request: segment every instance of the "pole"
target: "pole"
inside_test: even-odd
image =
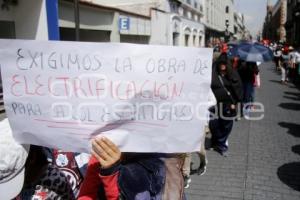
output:
[[[75,41],[79,41],[80,39],[80,26],[79,11],[79,0],[74,0],[74,13],[75,29]]]
[[[60,40],[60,35],[58,21],[58,0],[46,0],[47,21],[48,29],[48,39],[51,40]]]

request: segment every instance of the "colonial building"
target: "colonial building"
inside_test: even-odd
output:
[[[228,40],[233,36],[234,32],[234,1],[232,0],[205,0],[205,21],[207,29],[206,30],[206,35],[207,43],[211,43],[211,44],[216,42],[216,40]]]
[[[238,40],[246,39],[247,35],[246,37],[246,29],[244,15],[241,13],[235,12],[234,15],[234,38]]]
[[[270,3],[270,1],[268,1],[267,8],[267,13],[264,24],[263,33],[263,38],[266,39],[273,41],[277,41],[286,42],[286,30],[285,26],[287,21],[287,0],[278,0],[276,4],[273,7]]]

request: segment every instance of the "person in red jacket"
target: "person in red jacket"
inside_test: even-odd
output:
[[[97,138],[92,141],[92,156],[89,162],[86,176],[83,182],[80,190],[78,199],[83,200],[100,199],[100,200],[135,199],[174,199],[183,200],[183,183],[181,171],[180,172],[179,158],[172,154],[168,155],[163,153],[125,153],[121,155],[119,148],[108,139],[104,137],[102,138]]]
[[[84,180],[81,186],[78,199],[81,200],[91,200],[98,199],[115,200],[119,199],[120,194],[118,186],[119,166],[120,161],[121,157],[121,153],[118,147],[108,139],[104,137],[94,139],[92,143],[92,156],[88,164],[87,172]]]

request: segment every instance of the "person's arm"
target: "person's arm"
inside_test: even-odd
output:
[[[107,169],[100,169],[100,173],[99,175],[102,181],[103,186],[105,194],[106,199],[109,200],[118,200],[120,195],[120,193],[118,185],[118,181],[120,165],[120,161],[113,166]]]
[[[78,198],[78,200],[90,200],[97,199],[98,193],[102,184],[101,181],[101,177],[99,177],[99,171],[100,165],[96,158],[92,156],[89,161],[87,171],[81,186]]]
[[[119,169],[119,164],[107,169],[102,169],[101,170],[99,161],[97,160],[95,156],[91,156],[88,166],[86,175],[82,184],[81,187],[79,195],[78,200],[90,200],[99,199],[98,195],[100,190],[100,186],[104,188],[105,195],[107,200],[117,200],[119,197],[118,181]]]
[[[92,141],[92,156],[88,168],[86,176],[81,188],[79,196],[79,200],[88,200],[97,199],[98,192],[101,185],[104,187],[104,192],[107,200],[115,200],[119,199],[118,177],[120,164],[121,153],[119,149],[116,145],[106,138],[102,137],[103,138],[97,138]]]
[[[118,178],[120,165],[121,153],[118,147],[108,139],[104,137],[100,138],[97,138],[92,141],[92,156],[88,168],[87,172],[86,177],[82,185],[79,196],[79,200],[88,200],[97,199],[98,192],[101,185],[103,186],[105,195],[107,200],[115,200],[119,199],[119,194],[120,194],[118,186]]]

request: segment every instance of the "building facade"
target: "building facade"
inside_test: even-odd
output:
[[[239,40],[243,40],[248,39],[246,33],[246,28],[245,24],[244,15],[241,13],[235,12],[234,15],[234,36],[233,34],[234,39]]]
[[[125,11],[115,7],[102,5],[91,1],[79,1],[79,22],[80,32],[79,30],[80,41],[99,42],[122,42],[126,43],[149,44],[151,33],[151,18],[148,16],[130,12],[129,11]],[[60,39],[65,40],[74,41],[75,39],[74,5],[72,1],[58,0],[59,21]]]
[[[55,13],[56,12],[52,13],[52,6],[50,1],[22,0],[24,1],[11,2],[13,1],[0,1],[0,39],[20,39],[43,40],[54,39],[57,33],[57,30],[51,31],[53,22],[52,18]],[[0,73],[0,114],[5,112],[4,106],[2,85],[1,76],[1,70]],[[53,15],[49,15],[50,11]],[[30,10],[30,12],[27,11]]]
[[[268,1],[267,8],[267,13],[264,24],[263,33],[263,39],[267,39],[273,41],[277,41],[286,42],[286,30],[285,26],[287,21],[287,0],[278,0],[276,4],[273,7],[270,3],[270,1]]]
[[[286,35],[287,43],[296,47],[300,47],[300,1],[298,0],[288,0],[287,3],[287,21],[285,26],[286,30]]]
[[[167,44],[175,46],[184,46],[205,47],[205,33],[204,14],[202,1],[198,0],[185,0],[177,1],[172,0],[167,2],[169,6],[167,12],[166,18],[169,19],[167,23],[169,27],[168,35],[169,36]],[[155,29],[160,29],[161,25],[157,25]],[[155,14],[155,12],[151,14]]]
[[[207,43],[213,44],[219,40],[225,40],[227,41],[231,39],[234,34],[234,1],[232,0],[205,0],[204,7],[205,5],[204,11],[205,9],[205,23],[207,28],[206,35]]]
[[[9,3],[5,4],[1,2],[2,4],[0,8],[0,38],[16,39],[27,39],[44,40],[48,40],[47,12],[51,9],[45,0],[41,1],[32,0],[22,1],[20,0],[13,4]]]
[[[203,21],[204,14],[203,11],[203,5],[201,0],[129,0],[125,2],[121,0],[113,0],[109,1],[103,0],[93,0],[92,2],[107,6],[108,5],[127,11],[151,17],[151,33],[150,44],[172,45],[177,46],[204,46],[205,42],[205,27]]]

